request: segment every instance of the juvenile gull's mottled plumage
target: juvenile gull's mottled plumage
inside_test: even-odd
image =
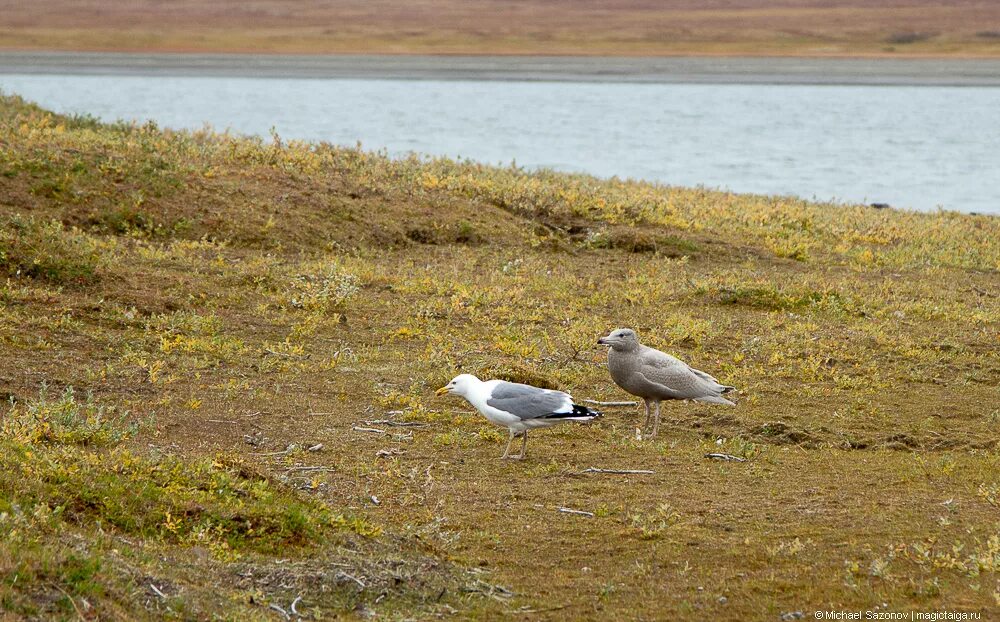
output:
[[[673,356],[641,344],[634,329],[617,329],[599,340],[599,344],[610,346],[608,353],[608,368],[615,383],[626,391],[644,399],[647,417],[644,427],[648,426],[650,415],[650,402],[655,403],[655,417],[651,436],[655,437],[658,430],[660,402],[665,399],[688,400],[728,405],[736,405],[722,396],[735,388],[720,383],[711,375],[691,367]]]
[[[589,421],[601,416],[599,412],[573,403],[571,396],[563,392],[498,380],[482,381],[470,374],[461,374],[436,392],[439,396],[450,393],[463,397],[490,421],[509,430],[510,435],[502,458],[522,459],[525,454],[528,430],[541,427],[547,427],[565,421]],[[521,451],[518,456],[509,456],[511,442],[518,433],[523,437]]]

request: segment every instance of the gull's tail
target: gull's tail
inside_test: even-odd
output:
[[[711,403],[725,405],[735,406],[735,403],[727,399],[720,396],[714,395],[700,397],[693,400],[697,402]]]
[[[721,383],[715,382],[715,386],[711,388],[709,394],[695,399],[694,401],[717,404],[735,406],[735,403],[721,396],[735,391],[735,387],[727,385],[721,385]]]

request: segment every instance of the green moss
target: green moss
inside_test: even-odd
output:
[[[0,430],[0,512],[43,513],[82,527],[96,523],[124,534],[185,544],[197,544],[234,551],[249,550],[274,553],[284,547],[309,545],[342,529],[373,536],[379,530],[363,521],[336,514],[317,502],[301,499],[257,474],[240,459],[224,458],[191,460],[165,455],[144,455],[120,445],[136,433],[137,425],[128,422],[127,413],[116,417],[113,411],[97,405],[91,397],[80,403],[69,388],[59,398],[49,399],[44,390],[38,399],[14,405],[2,419]]]
[[[117,414],[114,407],[107,408],[96,403],[90,395],[82,402],[77,400],[72,388],[67,388],[58,398],[50,399],[44,386],[39,397],[26,403],[15,403],[0,421],[0,438],[10,439],[27,445],[44,444],[61,444],[99,446],[116,445],[133,436],[139,428],[137,424],[129,421],[128,412]]]
[[[88,284],[95,282],[99,276],[99,254],[95,240],[75,229],[67,229],[58,221],[45,221],[30,217],[12,216],[0,221],[0,271],[9,276],[21,276],[40,280],[59,285]]]

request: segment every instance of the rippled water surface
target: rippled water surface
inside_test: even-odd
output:
[[[1000,87],[731,85],[337,79],[274,79],[195,77],[0,75],[0,87],[60,112],[89,113],[105,119],[152,119],[162,126],[193,129],[206,125],[266,136],[272,127],[283,137],[326,141],[400,153],[411,151],[578,172],[653,180],[676,185],[693,185],[848,202],[879,202],[901,207],[1000,213]]]

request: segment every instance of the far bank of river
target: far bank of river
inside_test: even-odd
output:
[[[484,80],[750,84],[962,86],[1000,86],[1000,59],[789,58],[785,57],[572,57],[550,56],[306,55],[93,53],[89,52],[7,52],[0,52],[0,74],[149,75],[184,77],[211,76],[276,78]]]

